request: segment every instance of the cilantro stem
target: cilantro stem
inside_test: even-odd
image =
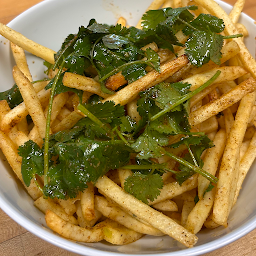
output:
[[[197,173],[198,173],[209,180],[213,183],[217,183],[218,179],[216,177],[197,166],[193,165],[187,161],[179,157],[178,157],[170,152],[169,152],[162,148],[163,153],[170,157],[174,160],[186,166],[191,169]]]
[[[130,143],[126,140],[122,134],[118,129],[116,126],[113,130],[114,131],[115,131],[122,141],[128,146],[130,146]]]
[[[159,169],[164,169],[167,167],[163,164],[154,164],[150,165],[151,164],[147,165],[127,165],[120,168],[134,170],[138,169],[136,170],[141,170],[154,169],[152,170]]]
[[[240,37],[244,37],[243,36],[242,34],[237,34],[233,35],[223,36],[223,39],[231,39]]]
[[[174,103],[170,105],[166,108],[162,110],[153,116],[151,117],[150,121],[154,121],[155,120],[166,113],[169,112],[176,107],[181,104],[188,100],[201,91],[207,87],[211,84],[217,79],[221,72],[221,71],[218,70],[215,74],[215,75],[202,85],[193,91],[190,92],[183,96],[178,100]]]
[[[62,71],[64,64],[64,59],[54,79],[51,90],[49,103],[46,121],[46,130],[45,134],[44,151],[44,184],[45,186],[48,184],[48,180],[49,162],[49,149],[50,131],[51,115],[53,102],[55,93],[56,86],[62,72]]]
[[[95,123],[99,125],[100,127],[101,128],[107,132],[107,133],[111,133],[111,130],[103,123],[94,115],[86,108],[81,104],[79,103],[77,107],[78,111],[79,110],[90,119]]]

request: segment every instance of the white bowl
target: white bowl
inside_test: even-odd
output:
[[[255,185],[256,179],[251,171],[245,181],[237,203],[233,209],[230,216],[228,228],[219,228],[209,231],[204,231],[198,235],[199,239],[197,245],[193,248],[188,249],[179,247],[173,239],[167,236],[163,237],[156,237],[146,236],[142,239],[132,244],[123,246],[115,246],[105,243],[83,244],[78,243],[67,240],[56,235],[47,228],[44,219],[44,215],[34,207],[32,199],[27,194],[17,180],[5,161],[0,161],[0,207],[12,218],[18,223],[29,231],[43,239],[55,245],[78,254],[90,256],[111,255],[139,255],[143,254],[176,256],[181,255],[198,255],[209,252],[226,245],[245,235],[256,227],[256,199],[255,201],[256,187]],[[91,18],[95,18],[98,22],[103,23],[114,24],[119,16],[121,15],[127,19],[129,24],[135,25],[152,0],[145,0],[141,1],[135,0],[96,0],[92,1],[80,0],[48,0],[40,3],[25,12],[9,23],[9,26],[35,41],[52,49],[57,51],[66,36],[70,33],[76,33],[79,26],[84,25],[86,26]],[[1,91],[8,89],[14,84],[11,72],[14,62],[6,39],[0,37],[0,79]],[[250,37],[246,39],[246,43],[253,56],[255,56],[255,46],[254,41],[256,28],[253,20],[247,16],[243,14],[240,21],[248,28]],[[35,57],[28,54],[28,61],[33,77],[37,80],[43,77],[43,68],[42,61]],[[218,1],[225,10],[230,10],[231,8],[228,4]],[[251,168],[255,169],[256,165]]]

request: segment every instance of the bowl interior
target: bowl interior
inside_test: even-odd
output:
[[[228,228],[219,228],[209,231],[204,231],[199,234],[199,242],[194,248],[186,249],[169,237],[156,237],[146,236],[142,239],[132,244],[123,246],[114,246],[104,243],[87,244],[85,245],[66,240],[56,235],[45,227],[44,215],[34,207],[33,202],[18,182],[1,153],[0,170],[0,206],[8,215],[25,228],[45,240],[65,249],[84,255],[109,255],[134,254],[132,255],[150,254],[155,255],[161,253],[171,256],[178,255],[197,255],[211,251],[227,244],[247,233],[256,227],[256,202],[253,197],[256,194],[255,177],[253,177],[254,166],[245,181],[237,203],[233,209],[230,216]],[[57,51],[65,38],[70,33],[76,33],[79,26],[84,25],[86,26],[91,18],[95,18],[98,22],[103,23],[114,24],[120,16],[126,17],[128,24],[135,25],[152,0],[145,0],[141,1],[131,0],[127,1],[123,0],[96,0],[92,1],[76,0],[50,0],[44,1],[25,12],[12,21],[9,25],[16,30],[33,40],[52,49]],[[11,87],[14,82],[11,74],[14,63],[7,40],[0,36],[0,78],[1,92]],[[240,21],[248,28],[250,36],[246,40],[246,44],[254,57],[255,55],[255,25],[252,19],[243,14]],[[44,77],[42,60],[28,54],[28,62],[34,79],[37,80]],[[219,3],[228,11],[232,7],[222,2]]]

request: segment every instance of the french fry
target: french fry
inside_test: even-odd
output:
[[[256,133],[254,133],[254,135],[250,142],[248,149],[246,151],[241,159],[239,167],[239,171],[237,184],[236,189],[235,196],[234,200],[233,205],[235,204],[239,195],[240,191],[242,187],[243,182],[252,164],[255,159],[256,155],[256,149],[255,151],[256,145]]]
[[[35,90],[31,83],[16,66],[13,69],[13,73],[14,79],[19,88],[27,109],[34,123],[38,130],[41,137],[42,138],[44,138],[45,134],[46,120],[43,111],[42,106],[39,100]]]
[[[221,71],[221,73],[218,77],[214,82],[215,83],[220,83],[226,81],[231,81],[246,74],[247,72],[243,67],[237,66],[225,66],[221,67],[218,67],[206,72],[194,75],[188,78],[181,81],[182,82],[191,84],[191,86],[190,90],[192,91],[199,87],[211,78],[217,71]]]
[[[245,0],[237,0],[234,5],[232,9],[229,14],[229,16],[230,20],[234,23],[237,23],[239,19],[243,9],[244,8]]]
[[[42,195],[42,193],[38,188],[36,185],[34,180],[31,181],[31,184],[28,188],[23,182],[23,180],[21,172],[21,167],[22,159],[18,154],[16,145],[14,144],[6,134],[1,131],[0,132],[0,147],[12,169],[18,178],[23,184],[25,188],[31,197],[35,200]]]
[[[95,206],[97,210],[101,212],[104,216],[117,222],[121,224],[130,229],[143,234],[147,234],[156,236],[160,236],[164,234],[163,233],[157,229],[147,224],[143,223],[132,216],[126,212],[116,205],[112,204],[105,198],[101,196],[96,196],[95,199]]]
[[[81,193],[81,206],[83,215],[86,220],[90,221],[94,219],[95,219],[94,199],[94,187],[92,183],[87,183],[88,187]]]
[[[174,201],[170,200],[167,200],[160,202],[152,205],[152,207],[158,210],[163,212],[164,211],[178,211],[178,207],[176,203]]]
[[[231,106],[235,103],[242,99],[246,94],[253,92],[256,88],[256,83],[254,79],[250,78],[245,81],[227,93],[223,95],[218,99],[203,106],[199,109],[195,111],[190,114],[189,121],[192,126],[196,125],[200,123],[217,114],[227,108]]]
[[[28,79],[31,83],[32,81],[32,76],[29,69],[26,58],[25,54],[24,49],[18,46],[13,43],[11,43],[11,49],[13,53],[14,58],[17,66],[21,71]]]
[[[81,90],[93,93],[105,98],[109,96],[110,95],[102,92],[101,89],[100,83],[91,78],[76,74],[68,72],[67,71],[64,75],[63,79],[62,81],[64,85],[71,88],[75,88]]]
[[[23,49],[47,61],[52,64],[54,64],[55,60],[54,59],[54,55],[56,52],[31,40],[27,38],[23,35],[7,26],[1,23],[0,24],[0,33],[1,35],[15,44],[19,46]]]
[[[73,224],[77,224],[78,223],[75,217],[71,215],[68,215],[62,207],[53,200],[49,198],[45,198],[42,196],[40,197],[34,201],[34,205],[41,211],[44,213],[46,213],[48,209],[49,210],[53,211],[53,212],[66,221],[67,221]]]
[[[149,223],[149,224],[175,239],[188,247],[192,247],[197,241],[197,237],[193,235],[184,228],[168,217],[153,209],[149,206],[143,203],[139,200],[135,198],[131,195],[127,193],[120,187],[113,182],[105,176],[104,176],[98,180],[96,184],[96,187],[101,190],[109,197],[123,208],[127,210],[132,213],[140,219]]]
[[[208,217],[213,205],[215,190],[214,188],[213,190],[206,192],[204,195],[197,203],[191,211],[188,216],[186,221],[185,226],[188,230],[194,234],[197,234],[201,229],[207,218]]]
[[[188,217],[191,212],[195,206],[195,204],[194,200],[190,201],[192,200],[184,200],[184,201],[181,214],[181,225],[185,227],[187,222]],[[190,231],[189,228],[188,230]]]
[[[112,244],[119,245],[123,245],[131,243],[136,241],[142,237],[142,234],[135,231],[131,230],[116,222],[112,220],[108,219],[104,221],[103,220],[102,224],[104,223],[103,229],[104,239]]]
[[[216,134],[213,140],[213,143],[215,146],[207,150],[203,160],[204,162],[204,167],[203,165],[204,170],[208,172],[213,175],[215,175],[217,171],[218,165],[223,153],[226,142],[226,134],[225,130],[221,129],[216,133]],[[199,174],[198,181],[198,195],[199,199],[202,199],[206,191],[210,184],[209,180],[208,180],[204,177],[200,175]]]
[[[63,119],[62,120],[61,122],[56,125],[57,126],[52,127],[52,132],[55,133],[59,131],[61,131],[72,128],[83,116],[76,111],[72,111],[70,114]]]
[[[139,92],[155,85],[165,80],[165,79],[173,74],[181,68],[188,63],[188,59],[184,56],[182,56],[172,61],[170,61],[161,65],[161,72],[159,73],[155,70],[150,72],[141,78],[132,83],[131,83],[111,96],[110,96],[104,100],[103,101],[103,102],[108,101],[114,101],[116,105],[117,104],[125,105],[126,104],[134,99],[138,96]]]
[[[198,182],[197,184],[198,175],[196,174],[192,176],[180,185],[179,184],[177,181],[164,185],[159,196],[152,202],[149,202],[149,205],[154,205],[152,204],[158,203],[164,201],[168,199],[171,199],[177,196],[182,194],[187,191],[189,191],[197,187]]]
[[[239,149],[242,143],[245,132],[250,115],[250,113],[255,101],[255,97],[256,93],[254,92],[248,94],[242,99],[237,112],[234,124],[229,134],[226,145],[223,155],[219,172],[219,179],[217,184],[216,193],[213,210],[213,219],[216,223],[220,225],[227,226],[227,222],[230,210],[233,203],[234,198],[230,198],[232,187],[234,188],[236,185],[233,181],[236,176],[236,162],[239,156]]]
[[[84,228],[93,227],[100,219],[103,215],[96,209],[95,210],[95,217],[94,219],[90,221],[85,219],[82,212],[81,203],[82,202],[78,201],[74,204],[76,204],[76,213],[79,226]]]
[[[102,226],[100,223],[97,225],[91,228],[83,228],[73,224],[64,220],[52,211],[51,210],[47,210],[45,216],[45,218],[47,226],[60,235],[66,238],[81,242],[85,242],[88,243],[93,242],[97,242],[103,240],[104,236],[103,233]]]

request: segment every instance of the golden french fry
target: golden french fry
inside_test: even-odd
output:
[[[94,219],[90,221],[85,219],[82,212],[81,203],[82,202],[78,201],[74,204],[76,204],[76,213],[79,226],[80,226],[84,228],[93,227],[99,220],[103,215],[102,216],[101,212],[96,209],[95,210],[95,217]]]
[[[102,224],[104,223],[103,229],[104,239],[105,240],[112,244],[119,245],[123,245],[131,243],[136,241],[141,238],[143,234],[137,232],[133,230],[129,229],[122,225],[121,224],[109,219],[106,219],[106,220],[102,222]]]
[[[52,211],[51,210],[47,210],[45,216],[46,223],[49,228],[56,232],[60,235],[66,238],[81,242],[85,242],[88,243],[93,242],[97,242],[103,240],[104,237],[102,227],[100,223],[97,225],[91,228],[83,228],[73,224],[64,220]]]
[[[193,199],[193,201],[189,200],[184,200],[184,201],[181,214],[181,225],[185,227],[186,227],[186,223],[189,215],[194,207],[195,207],[195,203]],[[190,231],[189,228],[188,230]]]
[[[255,159],[256,155],[256,149],[255,151],[256,145],[256,133],[254,133],[254,135],[251,141],[248,148],[241,159],[240,163],[239,168],[238,180],[233,205],[235,204],[239,195],[239,193],[242,187],[243,182],[252,164]]]
[[[72,111],[70,114],[63,119],[62,118],[61,122],[56,125],[57,126],[52,127],[52,132],[55,133],[59,131],[61,131],[72,128],[83,116],[76,111]]]
[[[210,211],[211,211],[214,199],[215,189],[212,190],[207,192],[206,192],[203,197],[199,200],[189,214],[186,221],[185,226],[188,230],[194,234],[197,234],[201,229],[206,220],[209,215]]]
[[[124,209],[126,209],[140,219],[147,222],[154,227],[158,229],[164,233],[172,237],[183,244],[188,247],[192,247],[197,241],[197,237],[193,235],[184,228],[168,217],[150,207],[126,192],[112,181],[105,176],[104,176],[98,180],[96,184],[96,187],[101,190],[109,197],[118,204]]]
[[[23,35],[7,26],[1,23],[0,24],[0,34],[4,37],[25,50],[47,61],[52,64],[54,64],[55,60],[54,59],[54,55],[56,52],[31,40],[27,38]]]
[[[152,207],[158,210],[163,212],[164,211],[178,211],[178,207],[176,203],[174,201],[167,199],[169,200],[166,200],[162,202],[157,203],[152,205]]]
[[[239,19],[243,9],[244,8],[245,0],[237,0],[234,5],[232,9],[229,14],[229,16],[230,20],[234,23],[237,23]]]
[[[92,183],[87,183],[88,187],[81,193],[81,206],[83,215],[86,220],[90,221],[94,219],[95,219],[94,199],[94,187]]]
[[[126,104],[134,99],[138,96],[139,92],[155,85],[163,81],[181,68],[188,63],[188,61],[187,57],[183,56],[181,56],[174,60],[165,63],[160,66],[161,71],[159,74],[158,72],[154,70],[150,72],[141,78],[131,83],[125,87],[114,94],[103,100],[103,102],[108,101],[114,101],[116,105],[117,104],[125,105]]]
[[[66,93],[61,93],[55,96],[52,104],[51,117],[51,126],[59,114],[69,97],[68,92],[64,92]],[[47,114],[48,108],[47,106],[47,111],[45,111],[45,117],[47,117]]]
[[[45,134],[46,121],[41,104],[35,90],[31,83],[18,68],[16,65],[13,69],[13,73],[14,79],[19,88],[27,109],[34,123],[38,130],[41,137],[42,138],[44,138]]]
[[[95,199],[95,206],[97,210],[101,212],[104,216],[117,222],[121,224],[130,229],[143,234],[147,234],[156,236],[160,236],[164,234],[163,233],[157,229],[145,223],[143,223],[121,209],[118,205],[112,204],[105,198],[101,196],[96,196]]]
[[[164,201],[168,199],[171,199],[187,191],[189,191],[197,187],[198,182],[197,184],[198,175],[196,174],[192,176],[180,185],[179,184],[177,181],[164,185],[159,196],[152,202],[149,202],[149,205],[154,205],[152,204],[158,203]]]
[[[213,175],[215,175],[218,167],[219,162],[223,153],[226,142],[226,134],[225,130],[221,129],[216,133],[216,134],[213,140],[213,143],[215,146],[209,149],[207,149],[206,153],[203,159],[204,163],[204,167],[203,165],[204,170]],[[199,174],[198,181],[198,195],[199,199],[202,199],[204,195],[206,190],[210,184],[209,180],[208,180],[204,177],[200,175]]]
[[[252,92],[255,91],[256,87],[256,83],[254,79],[253,78],[249,78],[227,93],[223,95],[218,99],[203,106],[199,109],[191,113],[189,117],[189,121],[192,126],[196,125],[200,123],[217,114],[227,108],[231,106],[238,101],[247,94]]]
[[[17,45],[11,42],[11,49],[13,53],[13,56],[15,60],[17,66],[21,71],[28,79],[31,83],[32,81],[32,76],[29,69],[26,58],[25,53],[23,49]]]
[[[35,200],[36,199],[42,195],[42,193],[38,188],[35,183],[33,179],[31,182],[31,185],[28,187],[24,184],[21,172],[21,167],[22,159],[18,154],[17,150],[17,146],[13,143],[7,135],[1,131],[0,132],[0,147],[7,160],[15,174],[16,174],[18,178],[23,184],[25,188],[28,192],[31,197]]]
[[[64,75],[63,80],[64,81],[62,81],[64,85],[71,88],[75,88],[81,90],[93,93],[105,98],[109,96],[109,94],[103,93],[101,90],[101,88],[100,83],[91,78],[76,74],[68,72],[67,71]]]
[[[45,198],[42,196],[40,197],[34,201],[34,205],[41,211],[46,214],[47,210],[51,210],[52,211],[64,220],[69,222],[73,224],[78,224],[78,223],[75,217],[71,215],[68,215],[62,207],[51,199],[49,198]]]
[[[207,134],[212,132],[217,131],[218,127],[218,122],[216,116],[213,116],[211,117],[200,124],[200,132],[203,132]]]
[[[254,92],[248,94],[244,96],[240,103],[236,116],[234,124],[229,134],[226,145],[223,155],[219,172],[219,179],[217,184],[216,193],[213,210],[213,219],[217,224],[226,226],[230,210],[233,203],[234,198],[230,198],[232,188],[236,188],[236,184],[232,182],[236,176],[237,159],[239,159],[239,149],[242,143],[243,139],[249,119],[251,110],[253,106],[255,101],[255,97],[256,93]]]
[[[226,81],[233,81],[233,80],[246,74],[247,72],[243,67],[237,66],[225,66],[221,67],[218,67],[206,72],[194,75],[186,79],[182,80],[183,83],[187,83],[191,84],[191,86],[190,90],[192,91],[199,87],[210,79],[217,71],[221,71],[221,73],[218,77],[214,82],[215,83],[220,83]]]
[[[58,199],[56,200],[58,204],[62,207],[67,214],[71,216],[72,214],[73,216],[76,211],[76,207],[75,202],[80,199],[76,197],[76,198],[60,199]]]

